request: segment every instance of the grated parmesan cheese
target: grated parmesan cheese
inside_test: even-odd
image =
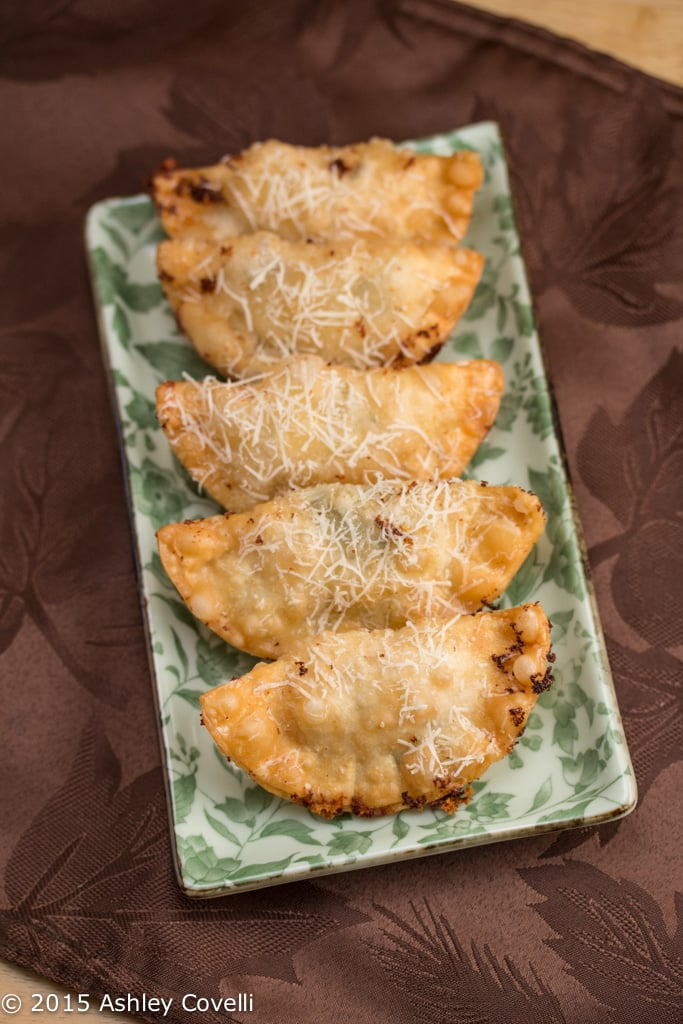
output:
[[[158,254],[160,277],[180,321],[200,353],[224,375],[238,378],[269,368],[288,355],[306,351],[360,369],[396,361],[415,362],[443,342],[472,297],[482,269],[483,259],[472,250],[406,243],[355,241],[323,245],[286,241],[271,233],[262,232],[233,239],[229,248],[185,238],[161,243]]]
[[[465,480],[400,483],[381,481],[372,485],[328,484],[293,492],[240,514],[169,525],[158,532],[163,565],[194,612],[202,610],[205,623],[231,643],[262,657],[272,657],[295,648],[301,640],[327,630],[343,631],[357,627],[396,628],[410,621],[449,620],[457,613],[475,610],[501,593],[543,529],[543,515],[536,497],[526,494],[526,513],[520,513],[517,487],[487,487]]]
[[[213,379],[163,384],[157,392],[157,413],[175,453],[197,482],[226,508],[239,511],[284,491],[337,480],[370,484],[380,479],[408,480],[459,476],[496,415],[503,379],[498,365],[481,360],[463,364],[437,364],[393,370],[354,371],[348,368],[326,366],[320,358],[309,356],[285,362],[275,370],[238,384],[226,384]]]

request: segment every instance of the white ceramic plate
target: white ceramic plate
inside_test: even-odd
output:
[[[467,473],[495,484],[513,483],[535,490],[549,516],[546,533],[510,585],[501,605],[540,599],[553,624],[556,683],[542,695],[514,752],[476,783],[473,801],[451,816],[439,811],[408,811],[381,819],[358,819],[348,815],[327,822],[262,790],[218,754],[200,722],[197,697],[203,691],[247,670],[256,660],[232,649],[194,620],[164,574],[156,549],[155,530],[168,522],[217,513],[217,506],[201,495],[173,458],[154,416],[154,386],[187,373],[199,378],[211,372],[180,334],[155,276],[155,248],[163,233],[150,200],[143,196],[109,200],[93,206],[87,221],[87,244],[107,366],[110,370],[127,477],[167,775],[179,881],[188,896],[210,896],[527,835],[602,822],[627,813],[636,803],[636,789],[594,603],[583,565],[579,527],[574,516],[516,230],[503,149],[497,126],[488,122],[413,143],[420,151],[447,154],[461,147],[478,150],[487,178],[477,197],[471,228],[465,242],[486,256],[486,270],[469,310],[439,356],[442,361],[483,356],[501,361],[508,384],[497,421]]]

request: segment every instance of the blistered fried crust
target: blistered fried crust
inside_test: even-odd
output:
[[[157,258],[158,274],[179,322],[201,356],[224,376],[241,379],[269,369],[284,358],[297,353],[315,353],[327,361],[362,369],[397,362],[410,364],[436,353],[470,302],[483,268],[483,258],[473,250],[372,240],[322,244],[284,240],[266,231],[218,245],[185,238],[160,243]]]
[[[300,148],[273,140],[255,144],[213,166],[195,169],[180,168],[169,160],[152,179],[151,192],[168,235],[191,234],[199,238],[221,241],[234,236],[265,229],[288,239],[317,239],[397,237],[453,243],[463,238],[471,216],[474,194],[484,178],[479,155],[465,150],[450,156],[425,155],[397,148],[387,140],[377,139],[344,147]]]
[[[461,617],[447,624],[434,622],[393,631],[326,633],[274,663],[257,665],[248,675],[201,695],[202,719],[220,750],[266,789],[328,819],[347,810],[368,817],[434,805],[450,812],[469,797],[468,786],[513,748],[540,693],[550,685],[550,627],[541,606],[530,604],[514,609]]]
[[[325,629],[342,632],[358,628],[399,628],[406,623],[478,609],[499,597],[543,530],[545,516],[537,497],[516,487],[488,487],[472,481],[456,480],[445,482],[380,483],[373,485],[326,484],[289,493],[245,512],[167,525],[157,533],[160,554],[165,570],[194,615],[236,648],[267,658],[293,652]]]
[[[437,363],[426,366],[360,371],[326,364],[317,356],[301,356],[252,382],[226,384],[215,380],[166,382],[156,389],[158,419],[178,459],[198,483],[224,508],[239,512],[291,489],[332,482],[371,483],[378,480],[445,479],[460,476],[496,417],[504,382],[499,364],[481,359],[460,364]]]

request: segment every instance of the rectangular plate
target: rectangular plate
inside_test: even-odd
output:
[[[211,372],[179,332],[155,275],[155,248],[164,235],[150,200],[142,196],[100,202],[89,212],[87,243],[105,353],[117,410],[159,712],[180,884],[189,896],[206,897],[553,830],[599,823],[626,814],[636,803],[636,788],[591,590],[584,569],[581,544],[536,331],[514,217],[502,143],[496,124],[483,123],[411,144],[419,151],[446,154],[465,147],[481,153],[486,181],[477,196],[471,228],[465,242],[486,256],[486,269],[470,308],[438,357],[443,360],[483,357],[500,360],[506,373],[506,390],[497,421],[467,473],[495,484],[513,483],[537,492],[549,517],[546,532],[511,584],[501,604],[511,606],[527,600],[540,600],[553,624],[556,682],[541,698],[516,749],[474,785],[475,797],[455,815],[429,810],[367,820],[345,815],[327,822],[264,791],[218,754],[208,733],[200,724],[198,694],[250,668],[256,660],[233,650],[193,618],[161,568],[154,531],[168,522],[216,514],[216,504],[201,495],[175,460],[154,416],[154,389],[160,381]]]

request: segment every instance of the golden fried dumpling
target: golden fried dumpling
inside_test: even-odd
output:
[[[177,457],[197,482],[224,508],[239,512],[290,489],[328,482],[369,483],[381,479],[424,479],[456,477],[464,470],[496,416],[503,387],[503,374],[498,363],[480,360],[458,364],[438,363],[425,366],[363,371],[325,364],[318,356],[300,356],[248,383],[222,383],[215,380],[166,382],[156,389],[158,419]]]
[[[393,363],[417,363],[438,351],[471,300],[483,267],[483,258],[473,250],[382,240],[354,240],[323,244],[285,240],[270,232],[258,232],[221,245],[183,237],[160,244],[157,259],[159,276],[179,323],[201,356],[226,377],[241,378],[267,370],[280,360],[297,353],[315,353],[327,361],[362,368]]]
[[[169,160],[152,179],[152,193],[164,227],[170,236],[186,233],[219,241],[259,230],[273,231],[287,239],[325,239],[394,236],[432,241],[459,242],[469,225],[474,194],[483,181],[483,170],[478,154],[465,150],[449,156],[427,155],[397,147],[385,139],[373,139],[368,142],[340,147],[299,147],[273,140],[257,143],[215,165],[194,169],[181,168]]]
[[[347,810],[366,817],[433,805],[450,812],[469,797],[468,786],[494,762],[511,752],[540,693],[550,685],[550,625],[540,605],[530,604],[514,609],[463,616],[450,621],[406,626],[399,630],[355,631],[339,634],[327,632],[272,663],[258,665],[246,675],[201,695],[202,719],[221,752],[242,768],[262,787],[328,818]]]
[[[374,485],[326,484],[289,493],[244,512],[167,525],[156,534],[163,566],[193,614],[235,647],[266,659],[295,651],[322,630],[346,631],[357,628],[400,628],[404,623],[478,609],[501,594],[543,530],[545,516],[537,497],[516,487],[495,487],[455,479],[447,482],[378,483]]]

